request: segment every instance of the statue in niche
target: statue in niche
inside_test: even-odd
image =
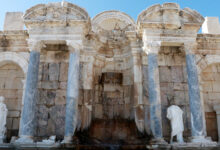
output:
[[[8,111],[6,106],[4,102],[5,98],[1,96],[0,97],[0,143],[3,143],[4,137],[5,139],[6,127],[6,123],[7,115]]]
[[[167,112],[167,118],[170,120],[171,124],[171,130],[172,128],[170,143],[171,145],[173,142],[173,137],[176,136],[177,138],[177,142],[180,143],[184,143],[183,136],[184,127],[183,122],[183,112],[179,106],[174,105],[173,101],[173,97],[171,101],[169,98],[168,102],[170,102],[171,106],[168,107]]]

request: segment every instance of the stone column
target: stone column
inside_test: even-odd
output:
[[[143,89],[142,70],[142,58],[141,60],[142,49],[139,42],[138,43],[138,38],[136,34],[136,32],[126,32],[126,36],[128,37],[130,44],[132,54],[132,58],[129,58],[133,60],[133,66],[134,84],[134,106],[133,106],[135,110],[135,122],[137,127],[139,131],[143,133],[145,130],[145,121],[144,123],[145,117],[144,113],[143,94]]]
[[[71,49],[69,61],[68,76],[67,86],[66,103],[66,107],[65,132],[65,136],[63,142],[64,143],[71,143],[73,139],[74,134],[76,129],[77,124],[78,108],[78,104],[79,86],[79,62],[80,58],[79,49],[76,49],[76,47],[73,51],[72,49],[73,47],[69,48]],[[67,44],[71,46],[71,42]]]
[[[40,58],[40,50],[42,46],[41,42],[36,42],[36,41],[33,43],[32,44],[33,40],[30,45],[31,52],[30,53],[28,69],[25,86],[24,99],[24,104],[21,117],[20,126],[19,136],[20,138],[15,142],[18,143],[33,143],[33,137],[35,133],[36,125],[36,112],[35,114],[37,97],[38,75]]]
[[[218,141],[220,144],[220,105],[214,105],[214,109],[216,112],[217,121],[218,131]]]
[[[158,63],[157,56],[158,58],[158,53],[160,49],[160,42],[153,42],[149,43],[145,43],[145,45],[144,49],[148,55],[148,89],[149,93],[150,113],[150,121],[151,131],[154,137],[153,142],[158,143],[165,143],[165,141],[163,139],[162,126],[161,107],[160,88],[159,76]]]
[[[185,46],[186,58],[186,64],[188,79],[188,85],[189,99],[191,115],[191,126],[192,142],[202,142],[206,141],[205,138],[205,128],[203,120],[204,119],[203,114],[202,106],[200,96],[200,91],[198,77],[196,62],[195,54],[194,54],[191,52],[194,48],[194,43],[188,43],[183,46]]]
[[[135,48],[137,49],[132,48],[133,64],[134,82],[134,98],[135,116],[135,122],[137,127],[139,131],[143,133],[145,130],[145,122],[144,111],[143,94],[143,89],[142,72],[142,64],[141,58],[140,49]]]

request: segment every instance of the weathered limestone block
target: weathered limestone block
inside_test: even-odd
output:
[[[8,130],[12,129],[12,127],[13,123],[12,118],[7,118],[7,122],[6,127]]]
[[[54,105],[55,103],[56,91],[47,91],[47,98],[45,100],[47,101],[44,102],[46,106],[48,106],[49,107]]]
[[[48,81],[49,79],[49,63],[44,63],[43,66],[43,75],[42,80],[44,81]]]
[[[44,89],[49,90],[53,90],[58,89],[59,85],[60,84],[56,81],[45,81],[41,82],[41,88]]]
[[[167,105],[168,104],[168,100],[170,97],[171,95],[171,97],[174,96],[173,85],[172,81],[171,83],[163,82],[165,83],[161,82],[160,85],[161,99],[161,104],[163,105]]]
[[[64,117],[58,117],[56,120],[56,127],[55,131],[56,129],[55,134],[62,137],[64,132],[65,132],[65,126],[64,128],[65,121],[65,115],[64,116]],[[65,111],[64,113],[65,114]]]
[[[9,110],[21,110],[21,105],[22,105],[21,101],[19,101],[16,99],[11,99],[5,102],[7,105]]]
[[[68,63],[62,62],[60,65],[60,72],[59,81],[63,81],[61,82],[66,81],[67,81],[68,75]]]
[[[183,82],[184,81],[183,74],[183,67],[181,66],[172,66],[171,69],[171,73],[172,81],[175,82]]]
[[[95,109],[94,116],[95,118],[102,119],[103,117],[103,108],[102,104],[97,104],[93,107],[95,107],[94,111]]]
[[[44,105],[39,105],[38,108],[38,112],[37,110],[38,117],[45,120],[49,118],[48,117],[49,109]]]
[[[159,67],[159,72],[160,82],[171,82],[172,81],[171,68],[172,67],[167,67],[163,66],[165,67]]]
[[[8,117],[13,117],[11,118],[16,117],[18,118],[19,117],[21,112],[19,111],[9,111],[8,113]]]
[[[184,94],[186,93],[183,91],[175,91],[174,94],[174,98],[175,104],[180,106],[183,105],[187,105],[188,104],[186,100],[186,96],[189,96]]]
[[[93,87],[93,63],[91,62],[89,63],[84,63],[83,66],[82,70],[83,69],[82,71],[84,73],[82,74],[83,80],[83,89],[92,89]]]
[[[121,106],[125,107],[124,108],[123,118],[128,119],[130,118],[131,114],[131,106],[129,104],[125,104]]]
[[[19,125],[20,119],[16,118],[13,118],[13,122],[12,129],[15,130],[19,129]]]
[[[21,12],[7,12],[5,18],[4,27],[4,31],[11,30],[23,30],[24,28],[23,18],[21,17],[23,17],[23,13]]]
[[[40,62],[39,67],[38,80],[39,81],[41,81],[43,77],[43,73],[44,69],[43,71],[44,63]]]
[[[220,92],[220,81],[214,81],[212,84],[213,92]]]
[[[55,104],[58,105],[62,105],[66,104],[66,91],[64,90],[58,90],[56,91]]]
[[[50,63],[49,66],[49,80],[52,81],[58,81],[60,72],[59,69],[59,64],[57,63]]]
[[[3,95],[5,95],[3,96],[7,99],[16,99],[17,97],[17,95],[16,90],[0,90],[0,94]],[[7,101],[6,100],[6,102],[7,102]]]
[[[59,82],[59,89],[66,90],[67,86],[67,82]]]
[[[41,90],[40,92],[39,90],[39,95],[38,104],[44,104],[48,106],[49,108],[49,106],[53,106],[55,104],[54,100],[55,102],[56,92],[57,91],[45,90]]]

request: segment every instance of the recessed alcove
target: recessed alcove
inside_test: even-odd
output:
[[[5,103],[8,110],[7,120],[6,125],[7,130],[6,134],[6,138],[9,143],[12,136],[18,136],[19,130],[20,121],[22,106],[23,91],[24,85],[24,73],[20,67],[16,64],[11,62],[6,62],[0,65],[0,95],[4,97],[5,99],[4,103]]]
[[[167,109],[170,105],[174,105],[174,104],[180,107],[183,111],[183,117],[185,130],[184,131],[184,136],[186,137],[190,136],[191,133],[190,128],[191,128],[190,123],[190,114],[189,101],[188,88],[187,77],[186,62],[185,53],[182,49],[181,47],[175,46],[162,46],[159,52],[158,58],[159,74],[160,84],[160,88],[162,115],[163,135],[168,141],[170,136],[171,131],[170,126],[170,121],[166,118],[167,113]]]

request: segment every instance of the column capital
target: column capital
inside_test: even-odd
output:
[[[31,51],[35,51],[40,52],[42,48],[46,47],[46,46],[43,42],[42,40],[38,40],[28,39],[27,42],[28,42],[29,50]]]
[[[144,42],[143,51],[148,54],[154,53],[152,54],[158,54],[159,50],[160,52],[161,45],[161,41],[150,41],[148,42]]]
[[[183,47],[186,54],[193,54],[194,52],[197,48],[197,43],[195,42],[185,42]]]
[[[69,51],[72,52],[80,53],[80,51],[82,48],[82,42],[81,41],[71,40],[66,40],[66,44],[69,48]]]

